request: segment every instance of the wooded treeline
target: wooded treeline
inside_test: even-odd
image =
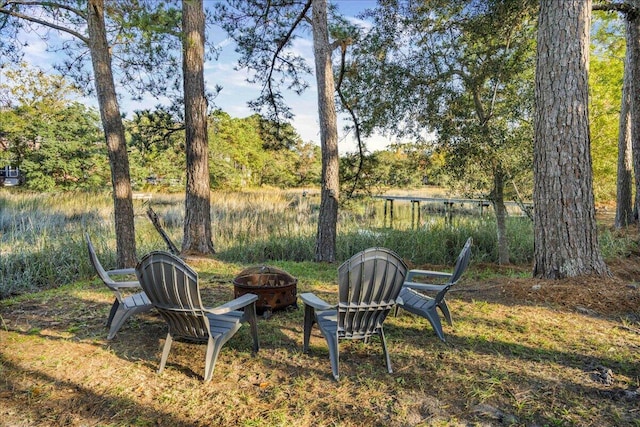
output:
[[[0,109],[0,124],[3,149],[0,153],[0,163],[19,167],[25,175],[24,188],[36,191],[98,191],[110,188],[110,172],[97,111],[70,99],[75,90],[59,76],[47,76],[27,68],[17,67],[4,73],[10,78],[9,84],[19,83],[10,90],[1,83],[0,88],[13,99],[13,103]],[[317,186],[320,178],[320,147],[310,141],[304,142],[292,125],[282,125],[276,130],[276,124],[256,114],[242,118],[234,118],[219,109],[208,115],[209,153],[211,188],[229,190],[262,187],[296,188]],[[177,192],[184,191],[186,163],[184,152],[185,126],[164,109],[135,111],[132,118],[124,121],[130,162],[133,189]],[[436,167],[431,167],[417,144],[402,144],[367,156],[372,167],[363,182],[372,191],[389,187],[419,187],[425,174],[432,184],[445,177]],[[352,155],[346,155],[341,159],[344,182],[348,184]]]
[[[317,261],[334,261],[337,210],[345,187],[348,195],[371,187],[388,159],[403,157],[388,174],[412,176],[405,183],[429,174],[467,194],[491,199],[497,219],[500,263],[509,263],[504,201],[519,192],[536,203],[536,276],[558,277],[607,272],[598,253],[594,219],[594,172],[601,192],[615,162],[603,154],[614,138],[610,128],[623,130],[615,110],[629,106],[629,147],[640,137],[633,124],[640,105],[636,83],[621,98],[622,74],[594,80],[589,72],[593,2],[589,0],[462,0],[382,1],[361,15],[372,27],[357,25],[343,17],[327,0],[283,1],[232,0],[214,3],[208,18],[226,31],[240,54],[239,66],[251,71],[251,79],[263,86],[252,106],[263,115],[247,119],[257,128],[261,143],[250,137],[238,138],[242,125],[226,140],[223,126],[236,120],[213,110],[205,121],[195,107],[206,94],[197,84],[202,74],[204,36],[204,5],[201,0],[183,1],[181,9],[168,4],[142,0],[67,2],[1,0],[2,49],[7,58],[20,53],[19,36],[24,25],[35,31],[63,31],[76,40],[63,46],[70,60],[58,68],[97,93],[108,154],[116,214],[116,236],[130,233],[131,180],[160,174],[154,170],[163,157],[172,160],[166,170],[183,164],[186,175],[186,209],[203,210],[188,201],[202,199],[201,191],[188,182],[192,173],[206,165],[212,185],[290,185],[319,176],[303,152],[315,151],[305,144],[287,143],[282,130],[295,134],[289,121],[292,117],[281,90],[304,91],[310,84],[306,79],[314,73],[317,90],[320,132],[319,181],[321,196],[316,253]],[[165,111],[137,113],[127,141],[113,86],[114,76],[134,93],[174,95],[175,105]],[[601,76],[620,65],[621,58],[606,55],[624,33],[608,15],[597,20],[594,56],[600,63]],[[593,6],[617,15],[626,23],[627,47],[640,43],[634,33],[639,7],[636,1],[598,1]],[[351,129],[359,138],[359,153],[339,159],[336,111],[342,111],[351,119]],[[388,150],[386,155],[367,155],[365,140],[373,131],[411,140],[411,144]],[[312,34],[314,66],[292,48],[294,40]],[[274,157],[304,173],[306,178],[270,171]],[[120,262],[130,261],[135,244],[119,242]],[[627,48],[626,75],[638,65],[634,50]],[[183,146],[166,142],[180,136],[180,123],[189,123]],[[148,133],[147,122],[167,124],[165,134]],[[187,222],[209,222],[206,215],[185,215]],[[412,173],[398,173],[400,164],[412,165]],[[128,166],[136,155],[142,167],[138,178],[137,166]],[[88,48],[93,68],[82,65]],[[272,159],[263,162],[259,145]],[[617,193],[624,186],[632,183],[618,180]],[[180,105],[184,105],[185,120],[179,118]],[[627,214],[623,226],[637,219]],[[635,158],[640,158],[640,149],[632,148]],[[555,233],[573,238],[556,239]],[[265,138],[264,127],[274,138]],[[184,163],[178,159],[186,152]]]

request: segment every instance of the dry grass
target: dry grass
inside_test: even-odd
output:
[[[608,281],[599,278],[552,282],[505,278],[478,279],[481,266],[474,266],[467,278],[449,297],[455,323],[453,328],[445,326],[447,344],[438,341],[426,320],[404,313],[388,319],[386,329],[394,372],[387,375],[378,342],[341,345],[341,382],[332,380],[326,344],[315,328],[310,354],[302,354],[302,310],[284,310],[259,323],[261,350],[253,357],[248,329],[244,328],[223,348],[211,383],[203,384],[204,346],[175,343],[164,374],[155,374],[166,329],[161,319],[153,313],[131,318],[113,341],[107,341],[104,325],[112,297],[98,282],[72,284],[59,289],[0,302],[0,426],[291,426],[570,425],[627,426],[640,425],[640,289],[629,280],[640,272],[640,261],[636,259],[615,265],[616,277]],[[232,298],[232,273],[242,267],[213,260],[200,260],[191,264],[201,272],[202,289],[209,303]],[[313,291],[327,298],[333,298],[335,266],[306,263],[279,264],[299,278],[298,292]]]

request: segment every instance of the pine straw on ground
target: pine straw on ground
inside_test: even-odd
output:
[[[479,279],[475,271],[485,269],[474,265],[467,278],[451,292],[449,300],[455,324],[453,328],[445,325],[446,343],[439,342],[426,320],[404,313],[388,319],[385,327],[394,373],[387,374],[380,353],[380,342],[341,344],[341,381],[332,380],[326,343],[315,328],[310,354],[301,354],[302,310],[281,310],[259,324],[261,351],[255,356],[250,355],[251,341],[245,327],[223,348],[211,383],[203,384],[204,347],[193,344],[174,343],[166,371],[160,376],[156,371],[166,331],[164,323],[153,312],[131,318],[112,341],[107,341],[104,324],[112,298],[95,280],[0,303],[0,426],[281,426],[580,425],[640,426],[640,290],[635,281],[640,275],[640,260],[633,258],[612,263],[613,278],[592,277],[557,281],[504,278]],[[210,274],[201,283],[209,302],[232,298],[231,277],[216,275],[216,263],[198,262],[197,268]],[[301,276],[297,292],[314,291],[329,299],[333,294],[332,284]]]
[[[479,282],[468,281],[453,290],[467,297],[474,297],[503,304],[519,304],[542,305],[591,314],[611,317],[627,315],[640,312],[640,282],[640,264],[637,257],[632,259],[620,259],[609,262],[608,266],[612,273],[612,278],[592,277],[568,278],[560,280],[548,280],[528,278],[519,279],[502,277],[493,279],[486,279]],[[500,275],[500,269],[494,266],[486,266],[486,268],[495,270]]]

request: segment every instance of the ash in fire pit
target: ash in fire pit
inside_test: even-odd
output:
[[[234,288],[234,297],[236,298],[247,293],[252,293],[258,295],[258,300],[256,304],[257,311],[263,314],[267,317],[274,311],[290,306],[297,308],[297,279],[285,271],[273,267],[265,266],[254,266],[246,269],[239,273],[233,280]]]

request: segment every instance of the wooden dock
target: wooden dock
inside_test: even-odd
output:
[[[483,215],[485,209],[492,205],[492,201],[485,199],[451,198],[439,198],[429,197],[407,196],[377,195],[372,198],[381,199],[385,200],[384,209],[384,227],[387,227],[387,215],[391,221],[389,227],[393,228],[394,201],[409,201],[411,204],[411,217],[412,229],[420,224],[421,215],[420,202],[440,204],[444,205],[445,218],[450,222],[453,216],[454,205],[458,204],[462,205],[466,204],[478,207],[480,215]],[[505,206],[516,206],[521,210],[528,209],[530,212],[533,208],[533,203],[528,202],[524,203],[519,203],[515,201],[505,201]],[[527,211],[522,214],[528,215]]]

